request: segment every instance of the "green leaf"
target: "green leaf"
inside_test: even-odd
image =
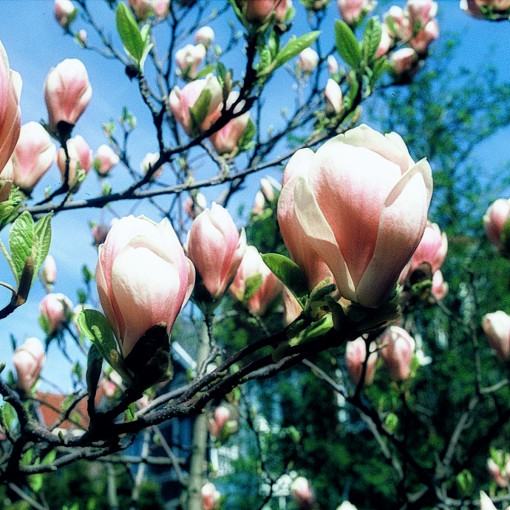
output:
[[[41,462],[41,464],[48,464],[53,462],[56,458],[57,453],[56,449],[52,449],[44,456]]]
[[[355,70],[350,70],[348,75],[348,79],[349,87],[347,93],[344,98],[343,102],[343,106],[344,110],[350,110],[358,94],[359,90],[359,83],[357,80],[357,76]]]
[[[10,223],[15,219],[22,204],[24,196],[20,190],[16,187],[12,186],[8,199],[0,203],[0,230]]]
[[[27,258],[31,256],[34,240],[34,223],[32,217],[28,211],[24,211],[15,221],[12,226],[9,238],[9,245],[12,259],[16,273],[14,275],[18,284]]]
[[[190,116],[192,120],[193,130],[197,132],[207,116],[212,97],[212,92],[208,88],[204,88],[196,101],[193,106],[189,107]]]
[[[116,12],[116,27],[125,49],[126,53],[131,57],[135,64],[139,65],[146,47],[146,43],[135,19],[133,15],[125,3],[119,3]]]
[[[216,66],[210,64],[208,65],[207,65],[196,74],[195,79],[203,78],[209,74],[213,73],[217,68]],[[220,84],[221,86],[222,84],[218,76],[218,80]]]
[[[343,20],[336,20],[335,25],[335,40],[337,51],[341,58],[351,67],[356,70],[359,68],[361,62],[362,56],[359,44],[354,34],[349,26]]]
[[[2,426],[5,430],[10,430],[13,424],[16,417],[16,413],[12,405],[4,401],[2,406],[0,408],[0,419]]]
[[[80,331],[91,340],[97,348],[101,356],[110,363],[111,351],[117,351],[117,343],[115,339],[111,328],[107,320],[103,314],[96,310],[90,309],[83,309],[78,316],[77,323]]]
[[[296,56],[302,51],[312,45],[316,40],[320,34],[320,31],[313,31],[298,38],[291,38],[287,44],[277,55],[273,63],[271,71],[279,67],[291,59]]]
[[[379,46],[381,40],[382,34],[382,30],[380,22],[377,17],[372,17],[367,23],[364,33],[362,44],[362,50],[363,58],[368,65],[373,61]]]
[[[279,254],[273,253],[262,254],[263,261],[276,276],[284,283],[298,300],[308,294],[308,286],[307,281],[300,267],[293,261],[289,258]]]
[[[255,134],[256,130],[255,125],[250,117],[239,142],[239,148],[242,152],[248,150],[254,146],[252,140]]]
[[[37,493],[42,487],[43,482],[43,478],[42,474],[38,473],[39,474],[35,474],[28,476],[28,480],[31,490]]]
[[[37,275],[38,271],[48,254],[51,241],[51,220],[52,212],[43,217],[35,224],[34,233],[34,243],[32,249],[32,256],[34,260],[34,280]]]
[[[246,283],[244,297],[245,302],[254,295],[260,288],[263,282],[263,278],[261,274],[252,275],[246,279]]]

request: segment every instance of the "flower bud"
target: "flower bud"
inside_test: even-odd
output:
[[[117,339],[123,358],[127,357],[144,334],[151,328],[158,325],[163,325],[168,336],[178,314],[189,298],[195,281],[195,272],[191,261],[185,256],[181,245],[170,223],[165,219],[158,224],[144,217],[129,216],[120,219],[112,225],[104,244],[100,246],[96,275],[99,298],[107,319]]]
[[[505,362],[510,360],[510,316],[502,311],[497,311],[485,315],[482,320],[482,327],[492,347],[501,361]]]
[[[432,282],[431,293],[436,299],[438,301],[442,300],[448,294],[449,290],[449,285],[445,282],[441,271],[437,269],[434,273],[432,277]]]
[[[219,155],[230,154],[235,154],[239,147],[239,143],[242,137],[250,119],[250,112],[245,112],[229,121],[228,123],[213,134],[209,138],[214,148]],[[227,109],[231,108],[233,103],[237,100],[239,93],[234,91],[229,94],[227,101]],[[244,106],[244,100],[238,104],[234,110],[234,113],[238,113]],[[213,123],[220,117],[221,107],[218,110],[218,117],[213,119]]]
[[[436,272],[442,265],[446,257],[448,246],[448,241],[445,233],[441,231],[439,226],[435,223],[428,221],[422,238],[417,248],[413,254],[411,259],[412,261],[410,271],[410,273],[422,264],[426,263],[430,265],[432,273]]]
[[[77,9],[70,0],[55,0],[54,7],[54,13],[56,21],[64,28],[68,28],[74,19],[76,15]]]
[[[92,155],[92,151],[81,135],[79,135],[70,139],[66,142],[69,159],[69,164],[67,178],[67,183],[70,189],[74,191],[77,190],[83,179],[88,174],[93,162]],[[58,150],[57,159],[57,164],[61,173],[63,182],[66,176],[66,170],[67,158],[64,150],[62,147]]]
[[[284,311],[284,319],[283,321],[285,326],[290,324],[300,316],[303,310],[302,306],[299,303],[292,293],[288,288],[284,286],[282,294]]]
[[[110,229],[110,227],[106,225],[102,224],[96,224],[91,227],[91,229],[94,242],[95,245],[98,246],[104,242],[108,233]]]
[[[330,75],[333,75],[339,72],[339,68],[338,63],[336,59],[333,55],[329,55],[327,59],[328,70],[329,70]]]
[[[298,69],[305,74],[311,74],[318,65],[319,57],[316,51],[309,47],[301,51],[298,58],[297,65]]]
[[[506,472],[503,474],[501,469],[499,465],[490,457],[487,462],[487,468],[494,482],[500,487],[504,487],[508,486],[509,482],[508,478],[506,476]]]
[[[36,382],[38,378],[45,361],[45,350],[40,340],[34,337],[26,339],[23,345],[16,349],[13,355],[13,362],[17,375],[17,385],[23,390],[28,393]]]
[[[149,17],[154,15],[160,18],[164,18],[168,16],[169,12],[169,8],[170,0],[128,0],[129,7],[131,8],[137,20],[142,21]]]
[[[41,274],[42,280],[46,287],[51,290],[52,286],[56,281],[57,273],[57,269],[55,259],[50,255],[48,255],[45,260],[42,267]]]
[[[222,404],[215,409],[213,417],[209,422],[209,431],[214,438],[220,441],[225,441],[234,433],[238,431],[238,419],[236,411],[234,407],[228,404]]]
[[[111,169],[119,163],[119,156],[113,151],[111,147],[105,144],[101,144],[98,148],[95,155],[93,165],[99,175],[104,176],[108,175]]]
[[[437,3],[432,0],[408,0],[406,6],[406,11],[407,11],[410,23],[414,32],[419,32],[437,15],[438,7]]]
[[[326,112],[330,114],[338,114],[341,112],[342,108],[343,95],[339,85],[337,82],[330,78],[329,78],[325,89],[326,107]]]
[[[354,26],[360,23],[366,15],[372,11],[375,8],[376,4],[373,0],[337,0],[338,9],[343,20],[349,25]]]
[[[160,153],[152,153],[148,152],[140,163],[140,169],[145,175],[152,166],[156,164],[160,157]],[[156,179],[160,177],[163,171],[163,166],[160,166],[156,172],[152,175],[152,179]]]
[[[206,209],[207,205],[207,201],[205,196],[201,193],[197,193],[196,196],[189,196],[186,200],[184,204],[184,209],[188,216],[193,219],[204,210]]]
[[[88,79],[87,71],[83,63],[77,59],[65,59],[48,73],[44,86],[44,94],[49,117],[49,126],[52,131],[59,132],[58,122],[64,122],[71,125],[75,125],[77,121],[84,111],[90,101],[92,93],[92,88]]]
[[[504,248],[501,236],[504,227],[510,218],[510,199],[499,199],[492,203],[483,218],[483,223],[486,234],[490,242],[500,250]]]
[[[383,360],[392,380],[397,381],[402,381],[408,378],[410,374],[411,364],[415,349],[415,341],[406,330],[398,326],[390,326],[384,332],[379,339],[379,344],[381,347],[380,353]]]
[[[194,45],[189,44],[178,50],[175,55],[175,59],[178,67],[178,75],[180,75],[186,79],[194,79],[197,74],[198,67],[204,60],[206,56],[206,47],[201,44]]]
[[[174,116],[184,129],[187,134],[191,135],[194,127],[189,112],[189,108],[194,106],[204,89],[208,89],[211,94],[211,99],[208,106],[204,121],[198,127],[200,131],[206,131],[211,126],[218,116],[217,110],[222,102],[223,96],[222,89],[216,77],[209,74],[207,78],[196,80],[186,85],[182,90],[175,86],[170,94],[168,101],[169,106]]]
[[[315,502],[315,498],[313,492],[307,479],[303,477],[297,477],[292,483],[290,489],[291,495],[300,510],[312,510],[313,506]]]
[[[21,118],[21,114],[19,106],[19,98],[21,90],[21,79],[18,73],[10,70],[7,55],[1,41],[0,43],[0,173],[4,169],[12,154],[18,140],[20,134]]]
[[[202,44],[205,48],[209,48],[212,44],[214,42],[215,36],[214,30],[208,26],[202,26],[195,34],[195,40],[196,44]]]
[[[433,19],[420,31],[411,39],[410,44],[411,46],[418,54],[423,55],[427,53],[429,45],[435,40],[439,37],[439,26],[437,20]]]
[[[86,44],[88,35],[86,30],[84,29],[80,29],[78,32],[77,36],[80,43],[81,43],[84,45]]]
[[[48,334],[52,334],[58,331],[70,318],[73,307],[72,303],[68,297],[61,293],[48,293],[42,300],[40,304],[39,309],[41,316],[41,321],[46,324],[45,331]]]
[[[388,28],[389,34],[394,38],[401,41],[407,41],[411,38],[413,31],[408,15],[400,6],[392,6],[384,16],[385,24]]]
[[[219,504],[221,496],[214,486],[211,482],[207,482],[201,489],[202,510],[216,510],[219,508]]]
[[[261,256],[257,249],[253,246],[248,246],[233,282],[230,286],[229,291],[234,298],[240,301],[244,301],[247,280],[256,275],[260,275],[262,282],[260,286],[247,301],[247,305],[250,311],[255,315],[262,316],[281,291],[284,285],[281,282],[269,269],[263,261]]]
[[[389,50],[393,43],[394,38],[389,29],[386,23],[383,23],[381,27],[382,31],[381,38],[376,54],[377,58],[387,54]]]
[[[263,193],[260,190],[255,194],[254,205],[251,212],[253,216],[260,216],[264,211],[266,201]]]
[[[353,384],[357,386],[361,379],[365,362],[366,364],[365,378],[364,382],[365,386],[371,385],[374,378],[378,355],[376,351],[371,352],[367,361],[366,341],[360,337],[352,341],[348,341],[346,347],[345,358],[347,370]]]
[[[26,193],[29,194],[49,168],[55,159],[56,149],[54,145],[51,141],[49,133],[38,123],[34,122],[30,122],[21,126],[20,136],[12,157],[13,173],[13,182]]]
[[[475,18],[486,19],[493,21],[503,20],[507,19],[510,14],[510,0],[460,0],[460,8]]]
[[[278,219],[283,239],[292,258],[305,272],[311,289],[329,275],[333,276],[338,290],[343,297],[367,307],[379,307],[386,301],[393,291],[401,272],[421,240],[426,225],[428,208],[432,190],[431,168],[425,159],[414,164],[402,139],[395,133],[383,135],[363,125],[327,141],[315,152],[305,148],[297,151],[287,164],[278,205]]]
[[[284,22],[287,14],[287,10],[292,7],[292,0],[241,0],[244,5],[243,10],[245,16],[247,20],[253,23],[262,24],[269,21],[270,16],[274,13],[276,23],[280,23]]]
[[[228,211],[218,204],[213,203],[211,209],[206,209],[195,218],[190,229],[188,241],[188,255],[195,267],[211,299],[216,300],[222,296],[233,279],[243,258],[246,248],[246,238],[244,228],[240,234]]]
[[[418,56],[415,50],[412,48],[407,47],[398,50],[392,53],[390,57],[390,64],[393,75],[398,78],[404,75],[412,76],[418,70]]]

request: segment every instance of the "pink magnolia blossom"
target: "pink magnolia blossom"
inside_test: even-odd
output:
[[[73,307],[72,303],[68,297],[61,293],[49,293],[40,301],[39,310],[41,315],[48,326],[48,334],[51,334],[59,330],[70,318]]]
[[[350,25],[354,25],[358,23],[370,12],[375,8],[376,3],[372,0],[337,0],[338,9],[343,20]]]
[[[261,178],[260,183],[262,193],[267,201],[270,202],[274,201],[275,197],[275,189],[273,185],[269,179],[265,178]]]
[[[416,52],[413,48],[408,47],[402,48],[392,53],[390,57],[390,61],[391,69],[394,75],[398,77],[406,73],[413,74],[417,69],[418,56]]]
[[[136,17],[139,21],[143,21],[148,17],[154,15],[160,18],[164,18],[168,16],[169,10],[170,0],[128,0],[129,5]]]
[[[433,273],[432,280],[431,294],[439,301],[443,299],[448,294],[449,290],[449,286],[447,282],[445,282],[441,271],[439,269]]]
[[[288,288],[284,286],[282,294],[282,298],[284,310],[284,319],[283,321],[285,326],[290,324],[301,315],[303,309],[295,297]]]
[[[246,248],[246,238],[244,228],[240,234],[228,211],[218,204],[213,203],[211,209],[206,209],[195,218],[190,229],[188,243],[188,255],[200,276],[201,280],[213,300],[222,296],[233,279],[243,258]]]
[[[413,254],[411,259],[412,261],[410,269],[410,273],[423,263],[427,263],[430,265],[432,273],[435,273],[442,265],[446,257],[448,249],[448,241],[445,233],[441,231],[439,226],[435,223],[428,221],[425,230],[418,246]]]
[[[55,0],[54,5],[54,13],[56,21],[64,28],[68,28],[76,10],[76,8],[70,0]]]
[[[193,79],[196,77],[199,65],[203,62],[206,56],[206,47],[201,44],[194,45],[189,44],[175,52],[175,58],[178,68],[178,74],[187,79]]]
[[[410,44],[415,51],[420,54],[425,54],[427,51],[430,44],[439,37],[439,26],[437,20],[433,19],[426,24],[424,28],[420,31],[411,39]]]
[[[297,477],[292,483],[290,489],[291,495],[300,510],[311,510],[315,502],[315,498],[311,487],[307,479],[303,477]]]
[[[327,59],[327,64],[330,75],[333,75],[339,72],[339,67],[338,63],[336,59],[333,55],[329,55]]]
[[[220,497],[221,497],[220,493],[216,490],[215,486],[211,482],[207,482],[201,489],[202,510],[217,510],[219,507]]]
[[[460,0],[460,8],[467,13],[476,18],[494,20],[507,19],[510,9],[510,0]]]
[[[24,343],[14,351],[12,360],[17,374],[17,385],[26,392],[29,392],[37,380],[40,372],[43,367],[45,360],[45,351],[43,345],[39,339],[34,337],[26,338]]]
[[[388,28],[389,33],[392,37],[402,41],[407,41],[411,38],[413,31],[407,12],[398,6],[392,6],[384,16],[385,24]]]
[[[119,157],[112,149],[109,145],[103,144],[98,147],[95,155],[93,164],[95,168],[100,175],[104,176],[108,175],[111,169],[116,166],[119,162]]]
[[[301,51],[298,58],[297,65],[298,69],[304,74],[308,74],[312,73],[317,66],[319,61],[319,56],[315,50],[309,47]]]
[[[223,404],[214,409],[213,418],[209,420],[209,430],[212,436],[218,440],[225,441],[232,434],[238,431],[238,419],[236,410],[231,404]]]
[[[177,315],[189,298],[195,282],[195,271],[192,263],[185,255],[182,247],[168,220],[164,219],[158,224],[144,217],[129,216],[120,219],[112,225],[104,244],[100,246],[96,275],[99,298],[107,319],[116,337],[123,356],[127,356],[144,333],[153,326],[164,324],[169,335]]]
[[[502,470],[500,466],[490,457],[487,462],[487,468],[492,478],[496,484],[500,487],[506,487],[509,483],[508,474],[505,469]],[[499,452],[501,455],[501,457],[506,456],[503,452]]]
[[[494,350],[501,361],[505,362],[510,360],[510,316],[502,311],[497,311],[485,315],[482,320],[482,327],[488,339],[491,346]]]
[[[316,153],[309,149],[302,149],[296,152],[286,167],[278,207],[278,219],[282,236],[292,258],[304,271],[312,287],[319,283],[329,269],[335,280],[338,290],[343,297],[367,307],[378,307],[390,296],[403,268],[411,257],[423,236],[432,189],[431,169],[425,158],[416,164],[411,158],[404,142],[396,133],[383,135],[363,125],[330,140],[320,147]]]
[[[250,113],[248,111],[232,119],[224,126],[214,133],[209,138],[214,148],[219,155],[232,154],[238,149],[239,143],[248,124],[250,119]],[[227,109],[230,109],[239,96],[237,90],[230,93],[226,103]],[[240,112],[245,102],[241,101],[234,110],[234,114]],[[218,107],[217,119],[214,115],[211,120],[214,122],[221,116],[221,107]]]
[[[384,332],[379,339],[379,343],[381,347],[380,353],[383,360],[392,380],[399,381],[407,379],[410,374],[411,363],[415,348],[415,341],[406,330],[398,326],[390,326]]]
[[[88,174],[93,162],[92,151],[87,143],[81,135],[78,135],[70,139],[66,142],[69,158],[69,167],[67,177],[67,182],[70,189],[75,190],[79,187],[81,180],[84,175]],[[62,147],[58,150],[57,157],[57,163],[64,181],[66,174],[66,155],[64,150]],[[80,169],[83,173],[82,175],[78,174]]]
[[[326,106],[326,112],[333,114],[339,114],[342,109],[343,94],[339,85],[335,80],[329,78],[327,82],[325,90]]]
[[[207,78],[196,80],[184,86],[182,90],[175,86],[170,94],[168,101],[169,106],[174,116],[184,129],[187,134],[191,136],[193,129],[192,121],[189,112],[189,108],[194,106],[204,89],[208,89],[211,93],[211,99],[205,119],[199,127],[200,131],[206,131],[218,117],[217,111],[223,99],[222,89],[216,77],[208,74]]]
[[[362,376],[363,370],[363,365],[366,363],[365,381],[364,382],[367,386],[373,383],[378,356],[376,351],[371,352],[367,361],[366,341],[360,337],[352,341],[347,342],[345,355],[346,367],[350,377],[354,385],[358,384]]]
[[[498,199],[491,204],[483,218],[483,224],[487,237],[491,243],[499,249],[503,249],[503,244],[501,239],[501,235],[506,222],[510,220],[510,199]]]
[[[408,0],[406,6],[406,10],[408,14],[411,25],[414,31],[420,31],[437,15],[438,5],[434,0]]]
[[[247,20],[253,23],[261,24],[267,22],[274,11],[275,16],[275,22],[278,23],[285,21],[287,10],[292,7],[292,0],[242,0],[244,14]]]
[[[212,44],[214,42],[215,36],[214,30],[208,26],[203,26],[196,32],[194,37],[196,44],[202,44],[205,48],[209,48]]]
[[[92,95],[92,88],[89,81],[87,71],[83,63],[77,59],[65,59],[48,73],[44,86],[44,94],[49,117],[49,125],[52,130],[56,132],[58,123],[62,121],[72,125],[76,123],[88,105]]]
[[[377,58],[387,54],[389,50],[393,43],[394,37],[391,33],[386,23],[383,23],[381,26],[382,31],[381,38],[376,54]]]
[[[2,43],[0,41],[0,173],[4,169],[12,154],[18,140],[20,134],[21,120],[21,114],[19,106],[19,99],[22,83],[19,74],[10,70],[8,58]]]
[[[269,269],[263,261],[261,256],[257,249],[253,246],[248,246],[244,256],[234,279],[229,289],[230,292],[235,299],[242,301],[244,298],[246,287],[246,282],[249,277],[259,274],[262,278],[262,284],[258,290],[248,299],[247,305],[250,311],[255,315],[262,316],[282,290],[283,286],[281,282]]]
[[[103,224],[94,224],[91,228],[92,235],[93,239],[95,245],[98,246],[103,243],[106,239],[106,237],[110,229],[111,228],[107,225]]]
[[[206,209],[207,205],[207,200],[205,196],[201,193],[197,193],[195,197],[189,196],[186,200],[184,204],[184,209],[186,213],[189,217],[193,219],[204,210]]]
[[[49,134],[38,122],[30,122],[21,126],[20,136],[12,157],[13,173],[13,180],[15,184],[27,193],[30,193],[35,186],[50,167],[55,159],[56,151],[56,147],[52,142]]]
[[[264,211],[265,206],[266,202],[264,195],[260,189],[255,195],[254,204],[251,213],[255,216],[260,216]]]
[[[42,267],[41,274],[42,279],[44,283],[47,287],[51,288],[56,281],[57,273],[57,268],[55,260],[52,255],[48,255],[45,260]]]

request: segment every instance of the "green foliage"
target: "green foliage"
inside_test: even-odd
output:
[[[336,20],[335,25],[335,40],[337,52],[347,65],[351,67],[355,70],[359,69],[362,59],[361,49],[356,37],[350,27],[342,20]],[[369,54],[371,49],[370,44],[367,44],[367,54]]]
[[[293,37],[288,42],[277,55],[272,64],[272,71],[281,66],[291,59],[298,55],[302,51],[312,45],[316,41],[320,34],[320,31],[314,31],[297,38]]]

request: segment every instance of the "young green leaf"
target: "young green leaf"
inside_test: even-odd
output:
[[[320,31],[313,31],[298,38],[292,38],[287,44],[276,56],[271,67],[273,70],[279,67],[297,55],[306,48],[312,45],[316,40],[320,34]]]
[[[255,134],[256,130],[255,125],[251,119],[249,119],[239,142],[239,149],[242,151],[248,150],[254,146],[252,140]]]
[[[9,237],[9,245],[11,253],[11,257],[15,270],[14,276],[18,284],[27,258],[32,255],[32,251],[34,240],[34,223],[31,215],[27,210],[19,216],[13,224],[11,230]]]
[[[137,23],[133,15],[125,3],[119,3],[116,12],[116,27],[126,52],[138,66],[142,58],[144,51],[146,45]]]
[[[16,417],[16,413],[12,405],[4,401],[2,405],[0,405],[0,420],[3,430],[10,430],[13,424]]]
[[[282,255],[274,253],[267,254],[262,254],[263,261],[275,275],[279,279],[284,283],[298,300],[308,294],[308,285],[306,279],[299,266],[292,260]]]
[[[80,330],[83,334],[93,341],[102,357],[109,362],[110,362],[111,351],[117,351],[117,344],[110,326],[104,315],[98,311],[91,309],[85,309],[80,312],[77,319],[77,323]]]
[[[246,281],[244,300],[246,301],[254,295],[260,288],[263,282],[263,278],[261,274],[256,274],[247,278]]]
[[[208,88],[204,88],[201,93],[194,105],[188,109],[192,120],[193,130],[197,131],[207,116],[212,97],[212,93]]]
[[[368,65],[373,61],[378,49],[381,40],[382,34],[382,30],[380,22],[377,17],[372,17],[367,23],[364,33],[362,44],[362,50],[363,58]]]
[[[52,212],[43,217],[35,224],[34,233],[34,242],[32,251],[32,255],[34,260],[34,280],[38,271],[48,254],[51,241],[51,220]]]
[[[354,34],[349,26],[343,20],[336,20],[335,25],[335,40],[337,51],[342,59],[351,67],[356,70],[359,68],[361,62],[362,56],[359,44]]]

